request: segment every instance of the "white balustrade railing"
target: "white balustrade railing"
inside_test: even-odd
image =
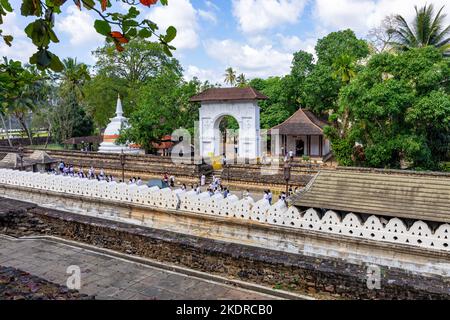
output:
[[[352,212],[341,215],[329,209],[322,217],[315,209],[309,209],[301,213],[295,206],[287,207],[284,201],[279,201],[272,205],[263,199],[255,202],[251,197],[240,199],[234,195],[230,195],[226,198],[219,194],[210,196],[206,191],[197,195],[195,191],[172,190],[168,188],[162,189],[155,187],[140,186],[121,183],[92,180],[42,173],[33,173],[0,168],[0,184],[18,186],[72,195],[138,204],[154,208],[167,209],[247,220],[268,224],[288,227],[296,229],[303,229],[326,233],[422,247],[450,251],[450,225],[447,223],[439,225],[435,230],[431,230],[427,223],[420,221],[415,221],[409,229],[403,221],[395,217],[388,220],[373,215],[362,221],[360,217]]]

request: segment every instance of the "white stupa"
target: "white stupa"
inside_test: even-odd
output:
[[[109,119],[111,120],[104,132],[103,137],[103,141],[100,145],[99,152],[110,153],[119,153],[123,152],[129,154],[137,154],[141,153],[141,150],[137,148],[133,148],[129,146],[115,143],[120,134],[120,130],[129,126],[127,118],[123,116],[122,104],[119,95],[118,97],[116,108],[116,117]]]

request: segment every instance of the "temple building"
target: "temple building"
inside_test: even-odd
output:
[[[123,116],[122,102],[121,104],[120,96],[118,96],[116,108],[116,117],[109,119],[111,120],[104,132],[103,137],[103,141],[100,145],[99,152],[108,153],[119,153],[123,152],[129,154],[137,154],[142,153],[140,149],[121,144],[120,145],[115,143],[120,134],[120,129],[128,127],[128,119]]]
[[[317,118],[312,112],[301,108],[284,122],[270,129],[271,134],[280,134],[277,153],[283,155],[293,151],[295,157],[299,157],[308,156],[312,159],[322,160],[330,154],[331,150],[329,141],[324,137],[323,130],[327,123]],[[274,154],[274,150],[272,150],[272,154]]]

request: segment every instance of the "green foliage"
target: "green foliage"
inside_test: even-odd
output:
[[[172,134],[173,131],[181,127],[188,129],[192,132],[194,127],[194,121],[198,120],[198,104],[190,104],[188,99],[203,89],[201,83],[195,79],[189,82],[185,82],[177,73],[170,70],[166,70],[145,83],[138,93],[136,106],[129,117],[130,128],[122,130],[118,143],[122,143],[133,142],[139,145],[148,152],[154,151],[152,143],[157,142],[165,135]]]
[[[92,116],[95,123],[99,130],[105,128],[114,113],[117,97],[119,93],[123,102],[125,114],[129,115],[134,109],[137,103],[137,98],[144,84],[164,72],[171,72],[180,77],[182,76],[182,70],[180,64],[176,59],[167,57],[159,43],[149,42],[142,39],[135,39],[124,45],[126,50],[117,54],[113,45],[106,45],[94,51],[97,61],[95,66],[96,74],[94,78],[86,83],[83,88],[85,95],[86,109],[88,114]]]
[[[416,48],[428,46],[433,46],[441,50],[446,55],[450,55],[450,25],[445,25],[446,14],[442,13],[444,6],[435,14],[434,8],[433,4],[427,4],[419,9],[415,5],[416,16],[410,25],[401,15],[396,15],[395,18],[397,25],[396,27],[386,30],[388,34],[392,35],[395,40],[390,43],[396,48],[402,50],[407,50],[411,48]]]
[[[337,112],[338,110],[339,90],[345,86],[361,67],[357,65],[357,61],[366,57],[369,53],[369,49],[366,41],[358,39],[352,30],[343,30],[345,31],[334,32],[319,40],[315,48],[318,58],[317,63],[313,66],[308,66],[308,76],[303,80],[302,85],[303,96],[301,100],[302,105],[308,108],[318,115],[328,115],[328,111]]]
[[[128,87],[144,82],[160,73],[167,68],[172,70],[181,75],[182,69],[179,63],[176,59],[170,58],[163,52],[163,45],[138,38],[124,45],[125,51],[117,53],[114,45],[108,44],[94,51],[94,55],[97,61],[95,67],[98,73],[102,73],[111,78],[118,78],[126,80]]]
[[[155,36],[159,41],[162,46],[162,52],[169,56],[172,56],[172,51],[176,48],[169,44],[176,38],[177,30],[172,26],[168,27],[165,34],[157,34],[158,26],[153,22],[148,19],[138,19],[140,12],[137,7],[141,5],[149,6],[158,2],[146,1],[140,1],[120,0],[125,5],[129,5],[128,13],[123,13],[113,12],[108,9],[111,8],[111,1],[107,0],[73,0],[79,9],[91,10],[97,13],[99,17],[95,22],[93,26],[98,33],[104,36],[106,41],[114,44],[115,48],[121,53],[124,49],[124,44],[137,37],[145,39]],[[55,20],[57,15],[61,14],[61,7],[71,1],[61,0],[22,0],[20,11],[21,16],[31,16],[38,17],[25,28],[25,32],[32,42],[37,47],[37,51],[29,60],[30,64],[36,65],[39,70],[49,69],[56,72],[63,71],[63,66],[59,58],[49,50],[50,42],[58,43],[59,41],[54,31]],[[0,0],[0,26],[3,22],[3,17],[12,12],[13,10],[10,4],[9,0]],[[3,35],[0,29],[0,35],[8,46],[12,46],[13,38],[11,35]],[[168,0],[161,0],[161,5],[168,5]]]
[[[237,78],[235,70],[231,67],[230,67],[225,70],[224,78],[225,76],[224,82],[232,86],[233,86],[236,84]]]
[[[91,135],[93,132],[93,122],[90,116],[87,115],[83,107],[85,104],[85,97],[83,89],[84,85],[91,79],[87,65],[77,62],[76,59],[69,58],[62,61],[64,68],[59,78],[60,83],[55,93],[57,98],[55,104],[51,110],[49,121],[51,125],[51,132],[56,142],[60,143],[69,138],[74,137]]]
[[[357,38],[352,30],[348,29],[343,31],[333,32],[321,39],[319,39],[315,48],[318,59],[318,64],[324,64],[330,66],[334,63],[336,57],[347,55],[352,57],[358,60],[366,57],[369,53],[369,49],[366,41]]]
[[[44,76],[32,68],[23,68],[20,62],[11,60],[4,59],[3,63],[0,66],[0,112],[3,121],[3,115],[13,115],[16,117],[32,144],[32,133],[30,128],[28,127],[26,119],[31,111],[34,111],[41,103],[43,99],[42,94],[42,86],[44,82]]]
[[[449,149],[450,125],[450,102],[449,91],[450,61],[442,56],[439,50],[429,47],[411,50],[397,55],[384,53],[372,57],[367,65],[351,83],[341,91],[341,105],[348,106],[352,122],[351,132],[347,135],[364,146],[365,165],[379,167],[400,168],[406,165],[423,169],[437,169],[440,161],[448,157]],[[333,141],[333,150],[335,146],[337,141]]]
[[[127,114],[132,111],[133,99],[129,93],[131,91],[127,86],[126,80],[114,77],[110,77],[101,72],[95,76],[92,80],[86,83],[83,88],[86,104],[85,108],[87,112],[92,118],[96,126],[100,129],[106,127],[110,120],[114,115],[118,93],[123,101],[124,111]]]
[[[271,77],[264,80],[259,78],[253,79],[248,84],[270,98],[259,102],[259,104],[261,113],[260,118],[261,127],[264,129],[268,129],[284,121],[297,110],[296,106],[288,102],[288,93],[286,90],[286,86],[287,78]]]

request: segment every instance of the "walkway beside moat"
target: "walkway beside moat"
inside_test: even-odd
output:
[[[96,299],[121,299],[125,300],[170,299],[202,300],[207,299],[219,300],[223,299],[250,300],[257,300],[277,299],[277,297],[232,286],[227,284],[170,271],[105,254],[53,240],[43,239],[16,239],[0,235],[0,265],[19,269],[57,284],[65,285],[70,274],[66,273],[69,266],[78,266],[81,271],[81,287],[79,291],[84,294],[94,295]]]

